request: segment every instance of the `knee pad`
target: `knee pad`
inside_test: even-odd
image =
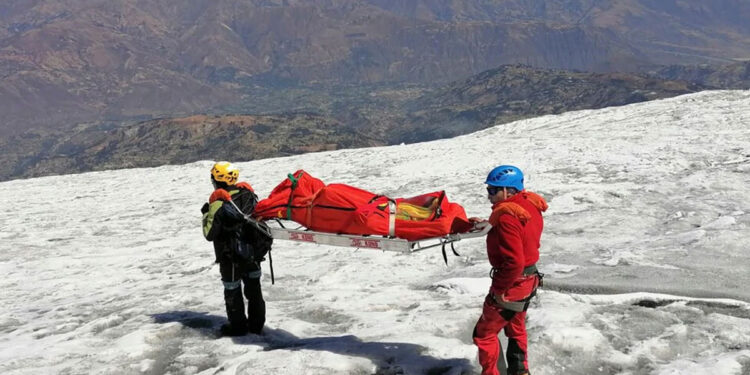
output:
[[[224,286],[225,290],[233,290],[239,288],[241,284],[241,281],[239,280],[230,282],[224,281],[222,281],[222,282]]]

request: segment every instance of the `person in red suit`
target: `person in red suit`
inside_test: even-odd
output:
[[[489,293],[485,299],[482,313],[474,329],[473,340],[478,348],[479,360],[483,375],[499,375],[497,365],[502,350],[498,337],[499,332],[503,329],[508,339],[508,347],[506,353],[506,360],[509,375],[529,375],[527,355],[527,336],[525,324],[526,311],[532,298],[541,282],[542,275],[537,271],[536,264],[539,258],[540,239],[543,228],[543,219],[542,214],[547,208],[547,203],[542,197],[532,192],[524,190],[524,176],[519,168],[509,165],[501,165],[490,172],[486,180],[488,197],[492,205],[492,212],[489,221],[492,226],[486,240],[488,258],[492,268],[491,274],[492,282]]]

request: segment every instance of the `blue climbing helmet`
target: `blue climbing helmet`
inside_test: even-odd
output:
[[[522,171],[517,167],[509,165],[502,165],[495,168],[489,173],[485,182],[488,185],[498,187],[512,187],[519,191],[524,190],[524,177]]]

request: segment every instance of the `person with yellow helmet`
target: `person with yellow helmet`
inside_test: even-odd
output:
[[[258,253],[259,247],[266,247],[265,252],[270,248],[270,242],[264,242],[258,233],[251,232],[246,224],[248,215],[252,214],[258,201],[257,197],[252,187],[246,182],[238,182],[239,170],[229,162],[222,161],[214,164],[211,170],[211,181],[215,189],[202,208],[204,237],[214,245],[215,261],[219,266],[221,277],[224,287],[224,294],[228,323],[221,326],[220,331],[221,336],[240,336],[248,333],[261,334],[265,321],[265,302],[262,295],[260,280],[262,274],[260,264],[266,252]],[[246,316],[244,306],[243,293],[248,302]]]

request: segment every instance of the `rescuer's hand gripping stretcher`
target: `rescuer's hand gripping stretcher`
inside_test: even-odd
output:
[[[271,226],[270,230],[275,239],[288,240],[339,246],[374,249],[386,251],[410,252],[441,246],[446,259],[445,248],[449,243],[454,254],[458,255],[453,247],[453,243],[462,239],[484,236],[491,228],[486,222],[475,224],[469,221],[462,206],[448,201],[443,190],[408,198],[391,198],[373,193],[345,184],[326,184],[302,170],[298,170],[273,189],[268,198],[261,200],[256,207],[253,216],[260,220],[277,222],[279,226]],[[284,221],[292,221],[302,226],[295,229],[287,228]]]

